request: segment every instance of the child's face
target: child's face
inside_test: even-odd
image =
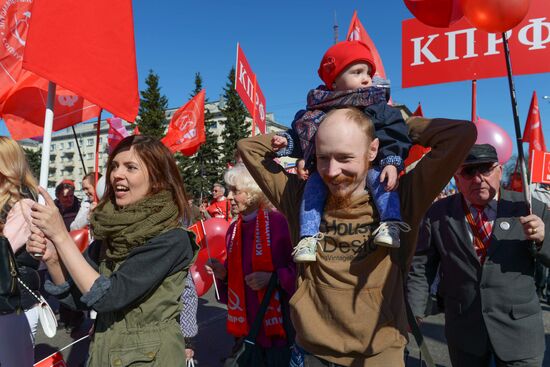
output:
[[[355,90],[355,89],[368,87],[372,85],[372,79],[369,74],[370,68],[369,64],[363,62],[359,62],[353,64],[346,69],[339,75],[336,78],[333,87],[333,91]]]

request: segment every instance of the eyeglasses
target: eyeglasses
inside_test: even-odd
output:
[[[464,178],[469,180],[473,178],[479,174],[484,177],[490,176],[494,170],[499,164],[488,163],[490,164],[485,164],[468,166],[464,167],[458,174]]]

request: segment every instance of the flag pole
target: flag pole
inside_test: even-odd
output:
[[[512,76],[512,71],[511,60],[507,37],[506,32],[502,32],[502,36],[504,49],[504,53],[506,62],[508,79],[509,88],[511,100],[514,122],[518,155],[518,160],[524,189],[523,192],[525,201],[528,206],[529,213],[531,213],[531,202],[529,193],[530,191],[527,178],[525,160],[522,143],[522,136],[519,117],[515,88]]]
[[[78,140],[74,126],[75,125],[71,126],[73,134],[77,148],[81,162],[83,169],[84,175],[87,175],[87,172],[85,164],[83,158],[82,154]]]
[[[94,202],[98,202],[98,199],[95,188],[97,187],[98,179],[99,179],[98,175],[99,171],[99,150],[100,138],[101,120],[102,108],[101,108],[98,115],[96,131],[96,139],[95,160],[95,164],[94,185]]]
[[[477,121],[477,113],[476,109],[477,105],[477,81],[478,80],[474,79],[472,81],[472,108],[471,121],[474,123],[478,122]]]
[[[209,262],[211,259],[211,254],[209,249],[208,242],[203,220],[201,219],[200,221],[202,232],[204,236],[204,241],[207,251]],[[217,286],[216,279],[213,273],[212,272],[213,283],[215,290],[216,299],[219,301],[220,299],[219,292]]]
[[[49,80],[48,87],[47,104],[45,113],[44,128],[42,150],[39,184],[43,189],[48,189],[48,179],[50,155],[50,149],[52,136],[54,113],[54,104],[56,92],[56,84],[50,81]],[[44,204],[45,200],[41,195],[39,198],[39,203]]]

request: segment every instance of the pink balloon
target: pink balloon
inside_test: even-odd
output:
[[[476,144],[490,144],[496,149],[500,165],[503,164],[509,160],[512,154],[512,140],[505,130],[500,127],[499,125],[488,120],[484,119],[478,117],[476,124],[478,135],[476,142]]]

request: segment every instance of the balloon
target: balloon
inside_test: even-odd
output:
[[[525,17],[529,9],[530,4],[530,0],[460,0],[464,15],[472,25],[479,29],[492,33],[501,33],[511,29],[520,23]]]
[[[505,130],[495,123],[481,118],[478,118],[476,125],[478,136],[475,144],[490,144],[496,149],[500,165],[503,164],[509,160],[512,154],[512,140]]]
[[[81,252],[84,252],[87,248],[89,244],[89,232],[87,227],[81,229],[70,231],[70,235],[73,240]]]
[[[98,179],[97,185],[95,191],[96,189],[96,194],[98,198],[98,200],[101,200],[102,199],[106,189],[106,180],[105,176],[102,176],[102,177]]]
[[[462,9],[460,5],[460,0],[404,0],[405,4],[411,13],[421,22],[427,25],[434,27],[446,28],[463,17]]]
[[[190,271],[192,277],[199,297],[205,294],[213,284],[213,277],[206,272],[205,265],[209,259],[209,255],[223,264],[227,257],[225,239],[226,234],[230,224],[225,220],[221,218],[212,218],[203,222],[204,228],[206,235],[206,241],[202,240],[202,231],[200,222],[193,224],[195,225],[188,227],[197,234],[197,241],[199,241],[201,246],[195,263],[191,266]]]

